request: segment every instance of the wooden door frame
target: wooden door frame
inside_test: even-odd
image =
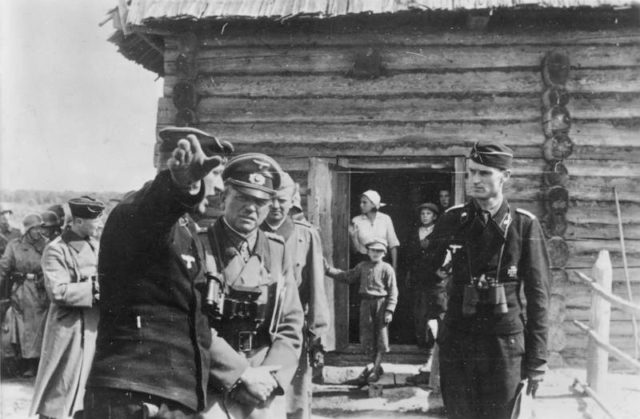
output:
[[[450,160],[443,168],[448,168],[453,171],[452,182],[454,205],[464,202],[465,192],[466,157],[458,155],[429,157],[425,156],[350,156],[331,158],[310,157],[308,183],[309,189],[308,200],[309,218],[311,223],[319,227],[325,258],[336,267],[343,269],[349,269],[349,246],[348,227],[350,220],[350,171],[356,169],[381,170],[434,169],[434,164],[439,164],[445,159]],[[347,284],[334,283],[331,279],[325,278],[325,283],[331,315],[330,334],[330,344],[335,343],[336,350],[347,353],[362,353],[362,345],[349,343],[349,288]],[[393,352],[411,352],[419,350],[416,345],[391,345]],[[329,350],[333,349],[334,345],[330,345]]]

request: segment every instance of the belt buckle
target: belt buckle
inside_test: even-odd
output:
[[[238,350],[242,352],[247,352],[253,350],[253,343],[255,332],[253,331],[239,331],[238,334]]]

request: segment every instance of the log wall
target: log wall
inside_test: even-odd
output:
[[[564,357],[555,363],[583,363],[587,338],[570,323],[574,319],[589,319],[590,294],[574,277],[573,271],[589,272],[601,248],[610,250],[614,267],[614,292],[625,297],[613,188],[618,188],[636,303],[640,301],[640,42],[637,29],[551,32],[542,30],[497,34],[426,32],[413,28],[398,28],[381,32],[370,29],[357,33],[315,28],[313,32],[233,33],[220,35],[219,30],[199,33],[193,82],[196,89],[198,126],[234,143],[239,151],[263,151],[276,157],[301,183],[305,194],[309,157],[364,156],[464,156],[474,141],[484,139],[501,140],[516,152],[514,175],[506,193],[511,202],[542,217],[542,176],[545,165],[542,155],[541,94],[544,88],[540,74],[541,59],[551,49],[561,49],[569,55],[572,67],[567,85],[571,98],[568,108],[574,121],[570,133],[576,147],[565,164],[569,171],[570,208],[567,215],[568,227],[565,236],[570,252],[565,275],[554,275],[551,322],[557,326],[551,333],[550,346]],[[164,96],[158,103],[158,126],[174,125],[177,111],[173,103],[173,88],[180,78],[177,63],[182,46],[177,37],[166,39]],[[611,342],[632,354],[631,325],[628,316],[614,310],[612,314]],[[379,54],[381,78],[357,79],[348,77],[357,56]]]

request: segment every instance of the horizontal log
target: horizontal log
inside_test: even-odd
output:
[[[570,223],[569,222],[567,230],[564,235],[565,238],[579,240],[599,238],[613,240],[619,240],[619,233],[617,225],[612,222],[609,223],[599,222],[597,223],[580,224]],[[636,224],[627,223],[623,225],[625,239],[640,239],[640,223]],[[613,216],[607,216],[607,221],[615,221]]]
[[[392,28],[385,28],[378,24],[373,24],[368,28],[364,28],[360,25],[346,25],[339,27],[332,25],[323,28],[316,26],[312,28],[305,26],[293,31],[290,27],[280,27],[278,31],[271,28],[267,31],[249,31],[244,27],[231,23],[221,35],[219,31],[208,31],[209,35],[200,38],[200,47],[208,48],[215,47],[233,47],[292,46],[307,47],[345,45],[358,46],[393,45],[412,46],[445,45],[463,46],[468,45],[474,46],[491,45],[544,45],[550,48],[575,45],[615,45],[639,42],[640,38],[636,30],[628,29],[590,31],[564,30],[524,31],[500,33],[491,32],[445,31],[434,31],[430,26],[422,24],[410,24],[396,25]],[[166,45],[168,49],[178,48],[175,38],[167,38]]]
[[[263,98],[230,98],[210,97],[202,99],[195,108],[201,123],[222,121],[235,123],[278,122],[336,122],[341,123],[371,121],[411,122],[446,121],[454,119],[469,121],[479,120],[484,121],[535,121],[540,120],[540,102],[537,96],[520,97],[485,95],[464,95],[460,97],[390,98]],[[624,95],[624,99],[615,96],[602,98],[579,97],[574,99],[569,107],[573,119],[607,119],[640,118],[640,93],[632,95]],[[160,102],[158,119],[162,122],[167,117],[174,121],[177,110],[172,101],[166,100]]]
[[[621,177],[576,177],[571,178],[567,186],[570,197],[569,210],[567,214],[567,220],[577,223],[589,222],[582,217],[590,217],[592,213],[599,215],[605,213],[608,217],[611,210],[616,218],[615,207],[611,205],[613,198],[612,189],[614,185],[618,190],[619,200],[628,204],[623,207],[622,215],[623,223],[632,222],[640,222],[640,213],[637,212],[640,201],[640,183],[637,178]],[[543,187],[541,173],[537,175],[512,176],[505,186],[505,194],[513,199],[520,200],[542,200]],[[590,221],[596,221],[590,218],[585,218]],[[598,222],[603,222],[600,217]]]
[[[573,283],[570,287],[570,294],[565,295],[565,305],[568,309],[572,308],[579,309],[590,309],[592,292],[587,285],[581,282],[579,283]],[[627,291],[625,282],[620,281],[612,283],[612,294],[620,298],[627,300]],[[635,280],[632,285],[633,304],[640,304],[640,283]],[[627,318],[631,318],[628,315]]]
[[[606,156],[602,156],[602,160],[579,159],[571,157],[564,162],[569,172],[569,178],[575,178],[583,176],[600,177],[631,177],[640,178],[640,162],[632,161],[610,160],[606,160]],[[515,175],[524,175],[529,174],[538,175],[547,168],[547,162],[543,159],[528,159],[515,157],[512,172]]]
[[[614,204],[610,201],[605,200],[608,196],[609,185],[606,178],[583,178],[581,189],[591,188],[594,190],[589,194],[579,191],[572,191],[570,188],[570,196],[577,195],[581,195],[581,198],[588,197],[596,197],[603,200],[599,201],[585,199],[571,199],[566,217],[568,222],[577,225],[586,225],[602,223],[609,224],[617,224],[618,220]],[[637,186],[633,184],[633,188],[629,191],[627,199],[621,205],[622,218],[623,226],[640,223],[640,206],[634,200],[632,194],[637,190]],[[631,188],[628,184],[627,187]]]
[[[518,157],[537,158],[542,156],[541,147],[543,140],[541,125],[538,121],[509,123],[499,121],[491,122],[448,121],[440,122],[408,122],[367,121],[358,123],[286,123],[282,122],[260,123],[251,122],[235,124],[225,122],[215,123],[200,123],[198,127],[215,133],[221,138],[237,143],[260,143],[261,148],[271,141],[278,144],[295,143],[316,145],[317,157],[335,155],[337,150],[345,155],[369,155],[367,144],[385,142],[389,143],[384,148],[398,148],[398,154],[402,154],[402,149],[411,149],[410,155],[429,155],[438,145],[459,146],[454,155],[468,155],[470,148],[475,140],[492,139],[515,148],[529,146],[527,150],[515,150]],[[609,122],[586,122],[576,121],[571,129],[576,131],[575,138],[579,145],[575,147],[573,157],[583,159],[605,160],[620,159],[631,161],[640,156],[640,148],[637,143],[638,127],[634,125],[616,124]],[[158,111],[158,124],[162,126],[173,125],[175,121],[174,107],[165,99],[161,99]],[[310,155],[308,150],[299,155]],[[356,148],[350,141],[361,145]],[[295,155],[292,150],[288,155]],[[328,143],[339,143],[333,146]]]
[[[340,75],[274,75],[224,76],[212,74],[200,74],[196,82],[197,92],[202,97],[360,97],[402,95],[413,95],[417,93],[525,93],[534,93],[540,96],[540,92],[543,87],[540,71],[536,69],[531,71],[472,71],[428,74],[420,73],[404,73],[391,75],[372,80],[356,80]],[[566,87],[571,95],[590,93],[635,92],[640,91],[640,72],[636,69],[577,69],[571,72]],[[171,97],[173,93],[173,87],[181,78],[170,74],[164,77],[164,96]]]
[[[613,268],[613,289],[615,294],[622,297],[626,296],[625,273],[623,268]],[[633,287],[632,291],[636,291],[632,294],[640,296],[640,268],[629,269],[629,276]],[[591,269],[578,269],[576,270],[567,270],[568,275],[567,279],[573,283],[582,285],[580,280],[575,275],[574,271],[584,273],[582,274],[591,275]],[[638,300],[639,304],[640,300]]]
[[[622,340],[630,338],[633,336],[632,329],[632,325],[630,321],[610,321],[610,339]],[[582,333],[579,329],[576,329],[572,324],[574,320],[567,318],[567,320],[563,326],[563,328],[567,337]]]
[[[325,47],[321,46],[312,48],[275,46],[276,47],[211,48],[198,51],[197,64],[198,73],[231,74],[324,73],[347,73],[353,66],[356,57],[368,49],[348,46]],[[480,46],[380,46],[379,51],[382,64],[389,72],[405,71],[438,72],[449,70],[490,69],[539,68],[542,59],[550,47],[542,45],[498,45]],[[623,44],[619,46],[601,45],[573,46],[566,48],[573,66],[577,68],[584,67],[590,68],[633,67],[640,65],[640,44]],[[178,50],[171,49],[165,52],[165,74],[175,74]]]

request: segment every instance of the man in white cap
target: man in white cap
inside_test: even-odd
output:
[[[316,363],[324,350],[331,349],[326,347],[325,335],[329,324],[329,312],[324,283],[324,276],[322,247],[318,231],[308,222],[291,218],[295,195],[298,189],[288,173],[282,173],[281,184],[272,200],[272,204],[267,218],[261,227],[262,230],[280,235],[284,238],[288,254],[292,255],[295,278],[303,308],[306,312],[303,333],[303,346],[298,368],[289,389],[285,392],[288,404],[287,418],[310,418],[311,413],[312,375],[312,364]]]
[[[395,231],[391,218],[378,210],[384,205],[381,201],[379,193],[373,190],[368,190],[361,194],[359,206],[361,210],[361,214],[353,218],[349,231],[352,245],[354,249],[360,257],[356,262],[368,260],[366,244],[376,239],[384,239],[388,245],[388,250],[391,257],[391,264],[396,272],[398,259],[397,250],[400,244]]]

